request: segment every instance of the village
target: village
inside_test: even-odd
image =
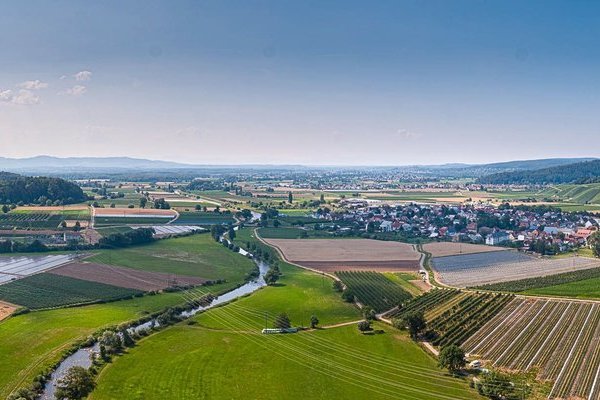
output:
[[[498,206],[484,203],[454,205],[436,204],[387,204],[359,199],[345,199],[340,201],[338,210],[332,211],[326,207],[319,209],[313,216],[322,220],[340,224],[333,228],[341,233],[351,231],[357,227],[363,234],[392,233],[408,238],[471,243],[510,247],[543,254],[555,254],[570,251],[587,245],[587,239],[599,229],[600,218],[588,213],[569,213],[550,206],[533,206],[521,205],[511,206],[508,202]]]

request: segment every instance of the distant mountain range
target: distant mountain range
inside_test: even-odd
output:
[[[108,168],[123,169],[150,169],[181,168],[189,168],[191,165],[166,161],[150,160],[125,157],[74,157],[62,158],[42,155],[28,158],[8,158],[0,157],[0,170],[27,170],[43,168],[57,168],[61,169],[70,168],[82,168],[91,169],[100,168],[104,169]]]
[[[20,159],[0,157],[0,171],[7,171],[38,175],[77,173],[123,171],[131,170],[138,171],[191,171],[208,169],[233,171],[241,169],[248,170],[291,170],[296,171],[322,169],[350,169],[357,170],[375,168],[382,170],[396,170],[400,172],[435,178],[469,177],[476,178],[503,173],[508,173],[546,169],[596,160],[595,158],[557,158],[530,160],[523,160],[483,164],[465,164],[457,163],[437,165],[412,165],[389,167],[376,166],[372,167],[327,167],[292,165],[246,165],[242,166],[230,165],[197,165],[157,160],[153,160],[125,157],[70,157],[64,158],[43,155],[34,157]],[[494,179],[509,179],[508,175]]]

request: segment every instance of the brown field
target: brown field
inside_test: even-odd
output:
[[[73,263],[67,264],[49,271],[49,273],[90,281],[108,284],[116,286],[146,291],[155,290],[159,290],[176,285],[199,285],[207,281],[201,278],[163,273],[142,271],[128,268],[111,266],[102,264],[88,263],[84,262],[82,263]]]
[[[441,257],[458,255],[498,251],[503,251],[507,250],[506,248],[482,245],[464,243],[444,242],[434,242],[423,245],[424,250],[432,254],[433,257]]]
[[[137,208],[133,209],[129,208],[95,208],[95,216],[113,216],[117,217],[125,215],[128,216],[143,215],[154,216],[152,215],[161,216],[175,216],[175,212],[171,210],[153,209],[143,209]]]
[[[28,211],[47,212],[59,212],[65,210],[86,210],[90,207],[84,204],[74,204],[76,205],[54,206],[19,206],[16,210]]]
[[[264,239],[270,244],[279,249],[287,260],[311,268],[327,272],[347,270],[374,270],[382,272],[389,271],[418,271],[420,254],[414,250],[413,246],[404,243],[380,241],[365,239]]]
[[[17,308],[17,307],[9,303],[4,302],[0,301],[0,321],[1,321],[11,315]]]

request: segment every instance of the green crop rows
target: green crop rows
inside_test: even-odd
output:
[[[142,293],[141,291],[67,277],[46,273],[34,275],[0,286],[0,299],[33,309],[49,308],[75,304],[109,301],[130,297]]]
[[[359,300],[363,304],[370,306],[377,312],[383,312],[392,309],[397,305],[413,297],[399,285],[386,277],[382,274],[374,272],[358,271],[338,271],[337,275]]]

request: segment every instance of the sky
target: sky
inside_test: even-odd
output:
[[[590,1],[351,1],[180,1],[14,1],[3,2],[0,18],[0,157],[26,157],[38,155],[71,156],[126,156],[202,164],[405,165],[457,162],[476,163],[535,158],[600,156],[600,2]]]

